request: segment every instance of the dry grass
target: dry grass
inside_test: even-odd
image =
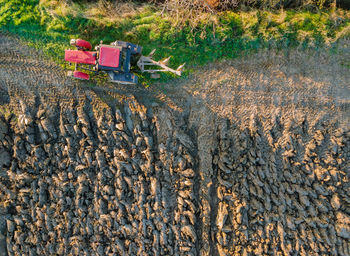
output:
[[[129,0],[121,1],[113,1],[99,0],[95,2],[91,3],[79,4],[74,3],[68,0],[57,1],[53,0],[40,0],[40,5],[50,12],[51,15],[57,16],[61,16],[65,17],[71,15],[74,17],[82,17],[95,20],[102,22],[108,22],[119,21],[123,19],[133,17],[138,14],[143,12],[143,11],[150,6],[147,4],[141,4],[134,1]]]
[[[68,0],[57,1],[53,0],[40,0],[39,3],[51,16],[56,17],[65,17],[69,16],[78,17],[84,16],[84,11],[81,5],[72,2]]]
[[[165,0],[163,3],[171,9],[180,9],[187,8],[201,10],[210,11],[221,10],[244,9],[249,8],[270,9],[291,8],[295,8],[312,7],[321,9],[327,7],[334,7],[331,2],[326,0],[296,0],[292,1],[284,0],[286,1],[276,0]],[[157,2],[156,0],[153,2]]]
[[[112,21],[118,20],[126,18],[130,18],[144,11],[147,5],[143,4],[136,3],[133,1],[112,1],[100,0],[90,5],[86,12],[87,17],[92,18],[99,19],[103,17],[107,20]]]

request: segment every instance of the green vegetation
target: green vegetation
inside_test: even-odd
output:
[[[8,120],[12,115],[15,119],[14,111],[7,106],[0,106],[0,118],[3,117],[6,119],[4,120]]]
[[[197,20],[181,22],[171,15],[149,4],[112,3],[101,0],[97,3],[74,3],[70,1],[8,0],[0,0],[0,29],[5,30],[17,35],[24,40],[31,46],[42,49],[44,53],[53,58],[56,62],[63,64],[64,49],[69,47],[70,38],[80,38],[88,40],[94,45],[98,44],[102,39],[105,43],[109,43],[117,39],[136,43],[144,47],[144,54],[150,52],[153,48],[157,48],[156,58],[172,56],[171,64],[175,67],[183,62],[187,62],[187,72],[199,65],[220,59],[233,58],[245,53],[264,47],[273,47],[281,49],[298,46],[307,47],[319,47],[325,44],[331,45],[339,39],[350,35],[350,12],[341,9],[333,11],[321,10],[314,12],[304,10],[270,11],[259,10],[234,12],[228,11],[215,14],[203,13]]]

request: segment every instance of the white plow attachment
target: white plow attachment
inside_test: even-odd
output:
[[[137,64],[141,71],[142,72],[147,72],[153,74],[157,72],[170,72],[175,74],[179,76],[181,76],[182,72],[182,70],[185,64],[180,65],[176,70],[169,68],[167,65],[170,59],[170,57],[167,58],[161,61],[156,61],[152,59],[152,57],[155,51],[155,49],[148,55],[150,56],[141,56]],[[152,69],[153,66],[153,68],[157,67],[157,69]],[[146,68],[147,66],[152,68]]]

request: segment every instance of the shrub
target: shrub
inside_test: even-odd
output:
[[[18,25],[24,23],[36,22],[39,18],[39,13],[38,8],[39,0],[0,0],[0,26],[10,24]]]

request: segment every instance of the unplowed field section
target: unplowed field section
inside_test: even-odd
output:
[[[0,33],[0,45],[1,49],[0,56],[0,86],[2,90],[8,91],[9,94],[17,92],[29,97],[33,94],[36,95],[42,91],[47,93],[52,90],[53,95],[55,90],[56,89],[65,87],[66,79],[60,67],[50,61],[45,59],[37,52],[23,45],[17,40],[14,39],[3,33]]]
[[[337,54],[332,53],[328,50],[307,50],[291,49],[288,54],[271,50],[262,50],[258,53],[238,59],[211,64],[198,71],[189,81],[185,81],[183,87],[190,93],[193,101],[197,101],[209,107],[217,115],[234,120],[243,120],[248,118],[252,115],[259,114],[272,117],[276,112],[287,113],[292,117],[301,114],[309,117],[315,121],[324,118],[330,120],[336,120],[349,130],[350,124],[350,72],[349,68],[350,50],[350,41],[340,42]],[[177,83],[173,91],[174,95],[179,85]]]

